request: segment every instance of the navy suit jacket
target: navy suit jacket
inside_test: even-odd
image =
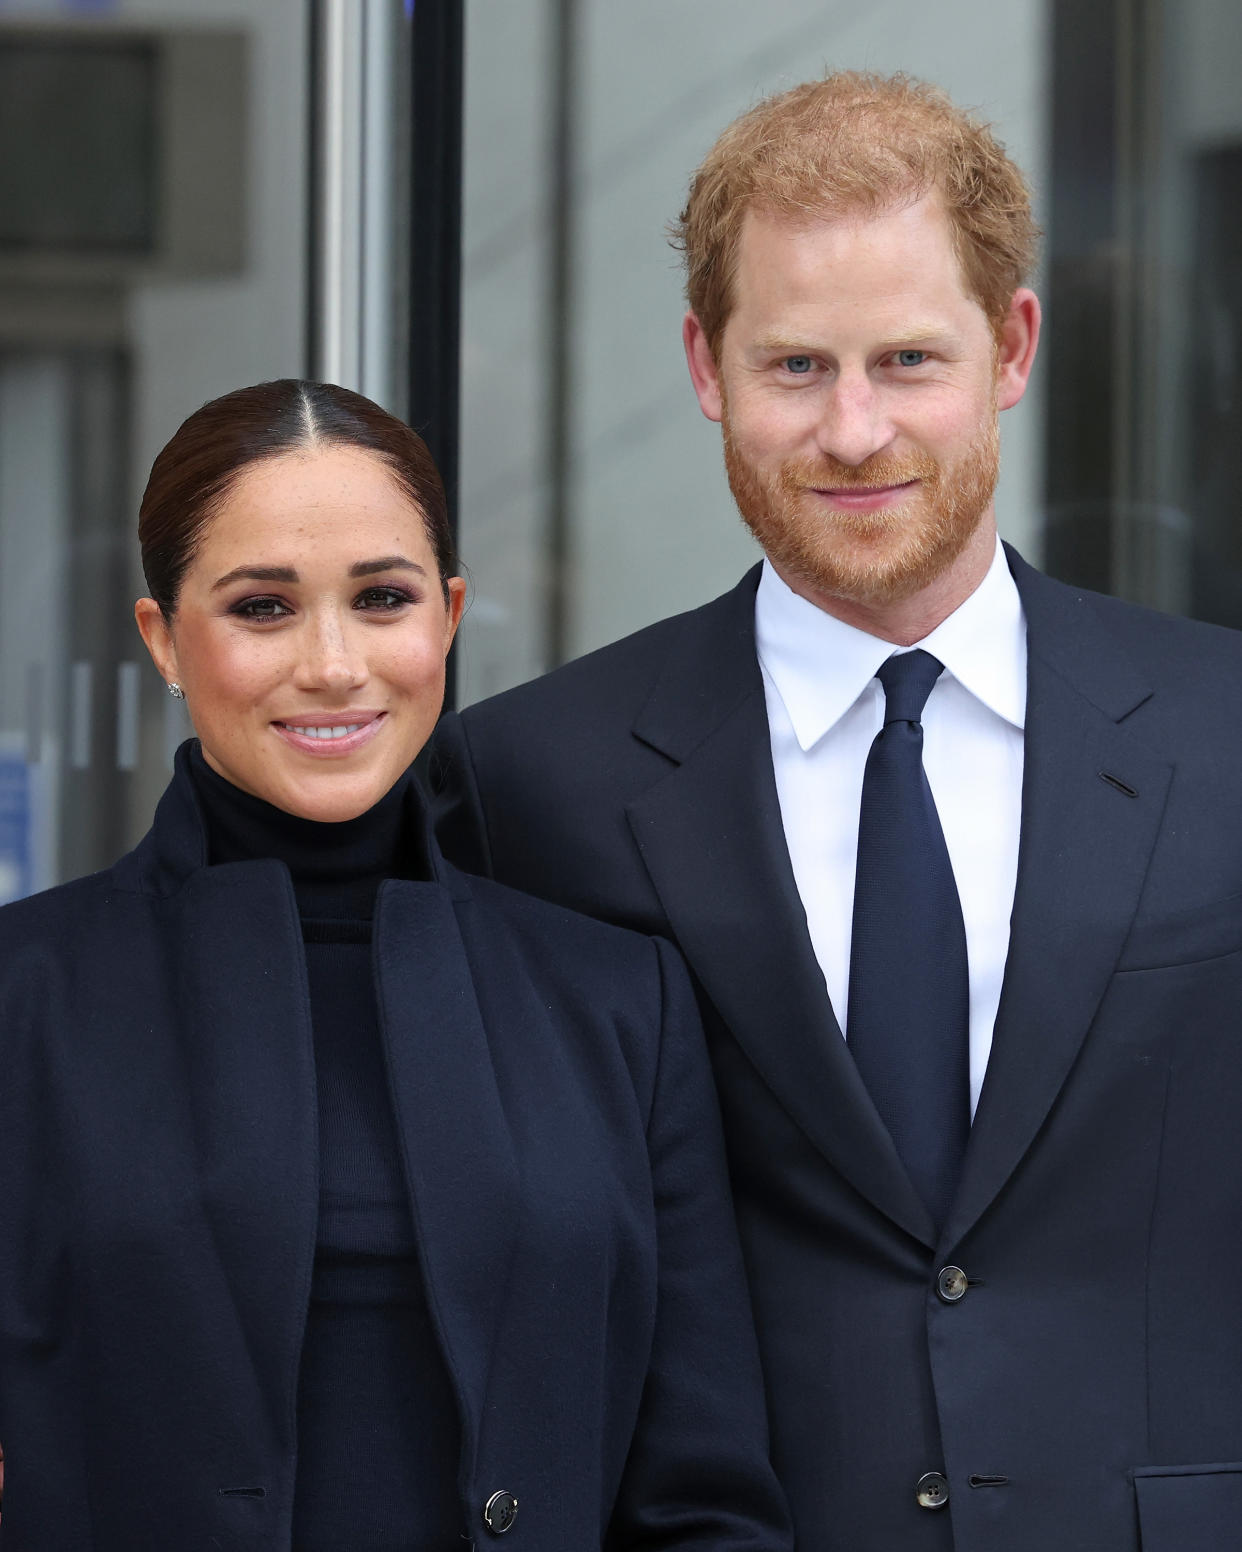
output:
[[[150,836],[111,870],[5,908],[0,914],[0,1429],[8,1460],[1,1538],[5,1552],[270,1552],[290,1546],[297,1378],[315,1245],[318,1192],[315,1080],[300,926],[288,871],[274,860],[205,866],[205,838],[183,754]],[[460,1410],[462,1547],[491,1540],[482,1511],[494,1491],[516,1494],[519,1513],[504,1545],[548,1552],[604,1547],[789,1552],[784,1506],[767,1460],[762,1391],[706,1055],[686,973],[668,948],[458,873],[433,856],[434,882],[385,882],[378,900],[373,953],[383,1042],[427,1297]]]
[[[603,918],[673,938],[691,964],[706,1015],[767,1382],[774,1460],[791,1499],[800,1552],[1137,1552],[1212,1552],[1242,1544],[1242,635],[1067,588],[1010,557],[1030,631],[1021,845],[1011,943],[992,1052],[956,1200],[938,1235],[850,1059],[812,951],[783,836],[753,631],[754,570],[732,593],[442,722],[432,766],[445,849],[464,865]],[[930,1470],[947,1476],[948,1507],[922,1508],[915,1485]],[[945,1301],[937,1274],[951,1264],[967,1273],[965,1296]]]

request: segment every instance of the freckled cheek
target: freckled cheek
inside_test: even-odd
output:
[[[275,643],[260,641],[216,642],[204,660],[206,665],[198,686],[200,700],[207,699],[217,708],[237,713],[262,708],[267,697],[288,679],[289,670],[284,654],[271,651]]]
[[[422,641],[392,655],[383,665],[375,664],[374,668],[405,696],[418,700],[439,693],[444,671],[444,654],[439,639]]]
[[[796,401],[752,407],[752,413],[740,413],[731,424],[731,432],[734,442],[743,453],[753,460],[778,459],[797,450],[813,435],[821,418],[809,395],[798,395]],[[792,393],[786,400],[794,400]]]
[[[986,405],[955,403],[936,406],[924,406],[920,414],[897,418],[898,429],[910,441],[918,444],[937,457],[942,457],[953,453],[965,444],[974,441],[988,413]]]

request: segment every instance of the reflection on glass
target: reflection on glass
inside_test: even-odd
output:
[[[146,829],[174,747],[190,728],[140,649],[132,621],[133,599],[143,590],[133,533],[141,484],[152,457],[183,417],[205,400],[238,384],[305,371],[308,48],[309,0],[272,0],[222,9],[206,0],[185,0],[159,14],[122,4],[100,8],[40,5],[0,14],[0,901],[110,863]]]

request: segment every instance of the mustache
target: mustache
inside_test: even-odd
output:
[[[913,481],[934,485],[938,480],[941,466],[927,455],[894,456],[890,454],[875,454],[857,465],[847,465],[829,455],[790,462],[781,470],[780,483],[785,490],[794,492],[809,489],[864,491],[903,485]]]

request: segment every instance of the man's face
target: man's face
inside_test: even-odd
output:
[[[998,469],[997,411],[1020,398],[1026,375],[1014,382],[1010,346],[998,345],[980,305],[965,291],[946,216],[934,196],[874,217],[803,222],[752,211],[746,218],[739,249],[733,309],[715,362],[688,320],[687,347],[703,412],[722,422],[727,472],[740,512],[779,571],[791,585],[813,599],[879,607],[911,597],[952,569],[964,552],[993,544],[992,500]]]

